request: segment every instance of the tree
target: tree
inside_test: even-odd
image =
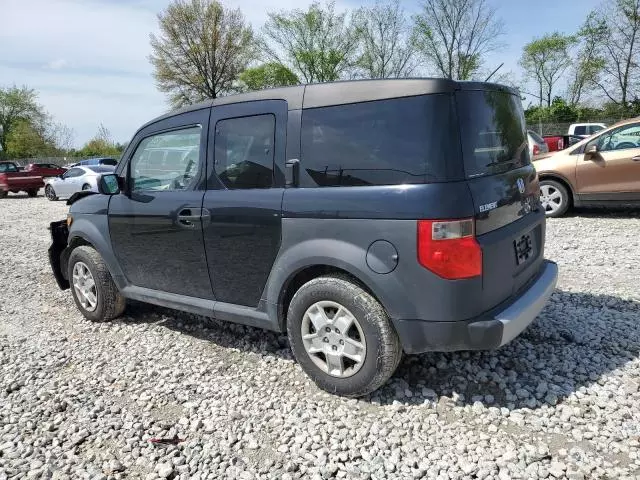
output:
[[[282,86],[296,85],[300,83],[298,77],[285,66],[276,62],[266,63],[254,68],[249,68],[240,74],[239,79],[245,86],[248,91],[251,91]]]
[[[100,124],[97,134],[83,146],[81,150],[77,151],[75,155],[82,157],[113,156],[119,156],[122,152],[112,139],[110,132],[103,124]]]
[[[501,48],[500,37],[505,33],[502,21],[496,18],[496,11],[488,5],[486,0],[424,0],[421,12],[414,17],[413,40],[414,44],[428,65],[436,70],[438,74],[450,79],[468,80],[477,75],[483,67],[486,55]]]
[[[569,55],[569,48],[575,40],[574,37],[568,36],[555,32],[536,39],[525,45],[524,49],[520,62],[527,75],[534,80],[537,84],[539,95],[540,105],[542,105],[543,99],[546,99],[547,108],[551,106],[553,95],[553,88],[571,63],[571,59]]]
[[[358,35],[352,23],[347,22],[346,13],[339,14],[335,13],[335,6],[333,2],[322,5],[314,1],[306,11],[296,10],[268,14],[268,19],[263,29],[266,40],[262,45],[267,56],[277,62],[288,66],[307,83],[333,81],[342,78],[354,65],[358,47]]]
[[[362,7],[354,14],[354,21],[361,40],[362,52],[357,62],[366,78],[398,78],[410,76],[416,68],[414,45],[409,40],[409,30],[405,16],[398,0],[392,0],[387,3],[377,2],[373,7]]]
[[[17,123],[21,121],[28,121],[33,125],[41,123],[45,119],[45,114],[42,108],[37,102],[37,93],[32,89],[25,86],[19,87],[15,86],[4,88],[0,88],[0,151],[0,155],[7,156],[7,142],[12,130]]]
[[[585,88],[595,86],[596,81],[605,64],[605,60],[602,54],[602,48],[607,32],[606,23],[597,16],[595,12],[591,12],[588,16],[585,22],[577,34],[577,41],[579,45],[579,49],[576,55],[577,61],[572,69],[568,89],[567,95],[570,105],[578,105],[583,96]]]
[[[630,101],[635,100],[639,92],[638,86],[640,79],[639,51],[640,47],[640,0],[614,0],[606,4],[605,9],[594,13],[606,26],[606,30],[602,44],[604,63],[602,73],[595,83],[611,102],[619,106],[624,111],[630,108]]]
[[[217,0],[174,0],[165,11],[159,14],[160,32],[159,36],[150,34],[152,54],[149,58],[154,68],[154,74],[159,90],[169,94],[171,104],[176,107],[234,92],[237,88],[233,85],[239,75],[256,56],[256,46],[253,32],[239,9],[231,10],[224,8]]]
[[[47,137],[45,132],[38,125],[34,125],[30,120],[21,118],[14,123],[7,137],[6,144],[6,156],[9,158],[33,158],[43,156],[52,156],[57,153],[57,149],[54,143]]]

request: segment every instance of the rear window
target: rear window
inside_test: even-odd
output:
[[[517,96],[504,92],[492,90],[461,91],[456,94],[460,122],[460,126],[465,172],[468,178],[473,177],[501,173],[530,163],[524,116],[520,100]]]
[[[301,186],[307,187],[415,184],[449,180],[457,172],[459,155],[457,128],[453,117],[451,96],[447,94],[437,94],[310,109],[304,109],[302,116],[301,149]]]
[[[536,143],[540,144],[544,143],[544,139],[534,131],[528,131],[529,134],[533,139]]]

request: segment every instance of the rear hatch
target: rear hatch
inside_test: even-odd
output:
[[[483,311],[489,310],[519,292],[537,275],[543,260],[545,231],[544,213],[539,206],[539,186],[535,169],[531,163],[523,111],[519,97],[510,90],[487,86],[481,90],[470,86],[455,93],[456,97],[466,178],[474,203],[476,236],[483,253]]]

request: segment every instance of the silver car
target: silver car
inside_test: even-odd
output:
[[[532,130],[528,130],[527,133],[528,145],[530,157],[532,159],[538,155],[548,153],[549,149],[543,138],[538,134]]]
[[[114,173],[115,167],[113,166],[99,165],[101,166],[78,166],[70,169],[60,176],[45,179],[45,194],[48,199],[52,201],[62,197],[69,197],[75,193],[83,190],[98,191],[97,185],[97,181],[100,175],[106,173]]]

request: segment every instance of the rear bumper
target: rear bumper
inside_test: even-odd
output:
[[[480,317],[464,321],[450,322],[438,322],[418,320],[396,320],[394,324],[406,353],[421,353],[429,351],[490,350],[502,346],[515,338],[532,323],[547,302],[555,287],[558,275],[558,267],[554,262],[545,261],[541,267],[540,272],[536,279],[515,298]]]

